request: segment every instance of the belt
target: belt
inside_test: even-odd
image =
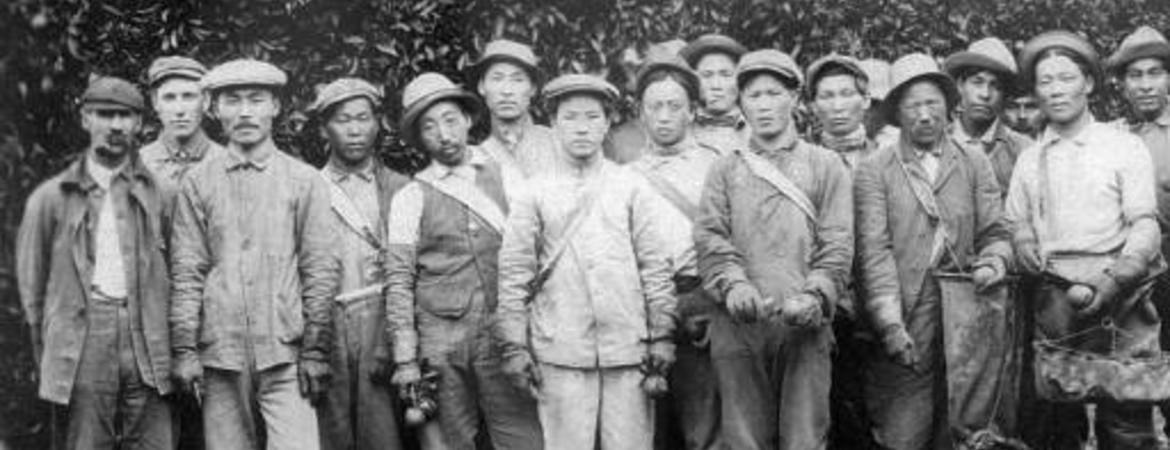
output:
[[[128,306],[128,296],[116,297],[110,296],[102,292],[97,286],[92,288],[92,299],[95,304],[108,305],[113,306],[124,307]]]
[[[333,300],[340,306],[346,306],[359,303],[365,300],[376,299],[382,298],[381,294],[383,293],[384,284],[377,284],[353,290],[337,295]]]

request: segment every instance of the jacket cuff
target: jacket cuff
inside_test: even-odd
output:
[[[331,327],[325,325],[314,323],[310,323],[305,326],[305,330],[300,355],[301,359],[311,360],[326,361],[330,355],[332,339],[332,331]]]
[[[808,274],[803,285],[802,292],[815,296],[820,300],[823,310],[827,313],[825,317],[829,317],[835,309],[836,301],[839,295],[837,285],[831,277],[819,270],[814,270]]]
[[[172,353],[177,355],[186,352],[197,352],[197,340],[195,331],[185,328],[176,327],[171,330],[171,345]]]
[[[418,347],[418,340],[417,333],[413,330],[404,330],[400,331],[395,331],[392,336],[392,347],[393,361],[397,364],[403,364],[417,361]]]
[[[905,327],[901,309],[901,303],[898,296],[882,296],[874,298],[866,303],[867,309],[873,329],[883,334],[888,328],[896,326],[901,327]]]

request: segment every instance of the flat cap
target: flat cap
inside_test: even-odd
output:
[[[560,98],[569,94],[580,93],[594,94],[601,97],[607,102],[614,102],[619,98],[620,94],[617,88],[605,80],[597,76],[584,74],[566,74],[553,79],[544,87],[543,94],[546,105],[551,105]]]
[[[676,55],[656,55],[648,59],[637,73],[635,94],[639,99],[648,85],[650,75],[658,72],[667,71],[674,72],[683,78],[682,85],[692,101],[697,101],[700,97],[700,81],[698,76],[682,58]]]
[[[944,94],[948,113],[959,101],[959,93],[953,79],[941,70],[934,58],[922,53],[911,53],[896,60],[892,65],[890,71],[890,77],[892,86],[883,105],[884,115],[887,123],[896,124],[900,100],[907,88],[919,81],[930,81],[937,85]]]
[[[1017,76],[1019,72],[1015,59],[1008,47],[1000,39],[993,37],[988,37],[969,44],[968,50],[957,52],[949,56],[944,62],[943,66],[945,71],[953,77],[957,76],[961,69],[971,67],[989,70],[1011,78]]]
[[[1028,84],[1032,84],[1035,77],[1035,66],[1038,56],[1049,48],[1058,47],[1064,48],[1080,56],[1086,60],[1095,79],[1102,80],[1099,54],[1085,38],[1066,30],[1051,30],[1040,34],[1028,41],[1019,53],[1019,66],[1024,78]]]
[[[433,72],[427,72],[420,75],[407,84],[402,93],[402,104],[404,111],[400,121],[399,131],[406,143],[421,150],[422,146],[418,140],[417,121],[429,108],[442,101],[453,101],[460,105],[473,121],[482,116],[483,106],[477,96],[466,90],[461,88],[444,75]]]
[[[728,36],[720,34],[706,34],[692,41],[679,51],[680,56],[690,64],[693,68],[704,55],[715,52],[727,54],[737,61],[741,57],[748,52],[747,48],[732,38]]]
[[[171,77],[180,77],[198,81],[202,78],[207,71],[207,69],[204,65],[193,59],[182,56],[165,56],[157,58],[153,61],[148,70],[148,86],[155,87],[164,80]]]
[[[750,74],[765,72],[779,76],[792,89],[798,89],[803,83],[802,73],[795,61],[786,53],[773,49],[765,49],[750,52],[743,55],[738,62],[735,75],[737,86],[741,91]]]
[[[239,59],[229,61],[214,67],[204,75],[201,82],[205,90],[216,90],[233,86],[245,86],[254,85],[276,87],[282,87],[287,84],[287,76],[284,71],[267,62],[251,59]]]
[[[530,46],[507,39],[497,39],[488,43],[479,58],[470,68],[470,79],[478,81],[491,65],[497,62],[508,62],[518,65],[527,71],[534,84],[539,84],[541,74],[538,65],[538,59]]]
[[[885,98],[890,89],[890,63],[884,60],[874,58],[870,58],[858,62],[859,66],[867,75],[869,82],[869,94],[871,98],[881,100]]]
[[[316,114],[322,114],[331,107],[342,102],[355,98],[367,98],[376,109],[382,102],[382,92],[372,84],[362,79],[349,77],[342,77],[328,84],[319,91],[315,100],[310,106],[309,110]]]
[[[106,108],[129,109],[139,112],[143,111],[145,107],[144,98],[138,88],[128,81],[117,77],[102,76],[92,80],[80,98],[81,106],[97,106]]]
[[[861,67],[858,61],[854,58],[847,56],[834,53],[825,56],[813,62],[809,67],[806,74],[806,79],[808,82],[806,86],[806,92],[807,98],[814,98],[817,84],[827,70],[835,67],[843,70],[854,77],[862,80],[867,84],[869,81],[869,76]],[[862,92],[863,96],[868,93]]]
[[[1170,60],[1170,44],[1163,35],[1153,28],[1146,26],[1142,26],[1123,39],[1118,48],[1108,59],[1106,64],[1111,71],[1124,71],[1129,64],[1140,59],[1155,58],[1165,61]]]

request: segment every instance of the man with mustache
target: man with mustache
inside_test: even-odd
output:
[[[1150,152],[1157,185],[1155,191],[1158,208],[1158,219],[1161,230],[1161,247],[1163,255],[1170,253],[1170,107],[1167,102],[1170,91],[1170,45],[1161,33],[1147,26],[1141,26],[1124,39],[1107,61],[1108,68],[1122,81],[1123,92],[1133,112],[1130,130],[1142,138]],[[1170,292],[1170,276],[1162,275],[1155,285],[1153,298],[1166,299]],[[1170,318],[1170,301],[1157,301],[1156,305],[1162,318]],[[1163,347],[1170,347],[1170,327],[1162,327],[1160,342]],[[1160,405],[1164,417],[1170,415],[1170,403]],[[1170,424],[1163,430],[1170,435]]]
[[[164,56],[153,61],[148,71],[148,79],[151,90],[151,103],[162,125],[162,130],[155,141],[144,146],[140,151],[141,158],[163,187],[177,196],[180,179],[190,168],[205,158],[221,154],[225,148],[210,139],[202,127],[206,96],[199,83],[207,69],[198,61],[182,56]]]
[[[951,129],[951,136],[958,144],[970,149],[983,151],[995,167],[995,178],[1005,196],[1015,162],[1021,152],[1032,144],[1032,140],[1008,127],[1000,118],[1005,93],[1013,90],[1018,71],[1015,58],[1000,39],[989,37],[971,43],[967,50],[953,54],[944,61],[944,69],[955,81],[961,97],[960,103],[955,111],[956,118]]]
[[[310,109],[328,148],[330,157],[321,173],[328,183],[332,210],[331,232],[338,237],[333,251],[340,264],[339,289],[332,306],[335,335],[331,361],[333,380],[318,410],[322,448],[344,450],[401,449],[403,444],[399,430],[400,416],[396,393],[390,389],[391,365],[385,323],[385,305],[382,294],[384,275],[383,253],[386,248],[386,219],[392,197],[409,179],[385,167],[376,155],[376,145],[381,129],[382,91],[365,81],[355,78],[339,78],[322,88]]]
[[[229,137],[226,151],[193,167],[182,180],[171,246],[173,289],[170,319],[174,364],[173,374],[182,389],[201,397],[207,449],[249,449],[268,448],[317,450],[320,444],[315,407],[330,385],[330,356],[333,348],[331,304],[338,280],[328,185],[318,171],[277,148],[272,137],[273,124],[281,109],[280,92],[287,82],[287,74],[269,63],[247,59],[225,62],[206,73],[201,82],[211,102],[210,115],[218,120]]]
[[[1080,351],[1105,354],[1115,358],[1155,354],[1161,350],[1158,340],[1160,321],[1151,302],[1152,280],[1166,270],[1161,253],[1154,167],[1150,151],[1139,137],[1095,120],[1088,107],[1090,95],[1105,82],[1096,51],[1083,37],[1067,31],[1049,31],[1031,39],[1020,53],[1020,65],[1049,122],[1039,141],[1021,154],[1012,177],[1005,210],[1012,227],[1018,270],[1033,276],[1048,272],[1070,281],[1071,285],[1054,282],[1048,277],[1039,282],[1033,302],[1036,339],[1053,340]],[[1098,449],[1145,449],[1157,447],[1150,404],[1104,400],[1097,402],[1095,418]],[[1089,428],[1083,404],[1076,402],[1045,402],[1044,441],[1033,443],[1033,448],[1082,448]],[[1116,331],[1097,328],[1106,321],[1117,327]],[[1037,379],[1038,389],[1046,384]],[[1128,389],[1141,390],[1140,384]]]
[[[775,50],[762,50],[744,54],[735,70],[740,105],[753,133],[746,146],[717,161],[707,176],[694,232],[699,268],[704,286],[721,306],[711,323],[711,356],[719,388],[722,438],[729,449],[822,449],[826,446],[830,423],[831,347],[834,339],[830,325],[835,307],[847,286],[853,254],[853,199],[850,173],[835,152],[799,139],[792,116],[803,79],[801,71],[789,55]]]
[[[735,79],[735,72],[737,61],[748,50],[734,39],[721,34],[706,34],[689,43],[679,53],[698,75],[701,83],[701,91],[702,102],[693,125],[695,139],[716,149],[722,154],[726,154],[745,145],[750,132],[737,103],[738,95]]]
[[[424,450],[438,448],[473,449],[478,441],[489,440],[495,449],[543,449],[534,399],[511,385],[502,368],[500,355],[492,348],[491,327],[497,304],[497,262],[508,206],[500,165],[468,142],[468,132],[485,111],[478,98],[438,73],[423,73],[409,83],[402,92],[403,113],[399,129],[408,144],[429,154],[432,162],[394,196],[387,221],[386,306],[394,364],[392,383],[403,388],[420,381],[424,364],[439,372],[438,419],[441,442],[423,442]],[[488,436],[476,436],[482,428]]]
[[[138,157],[135,140],[145,103],[137,88],[125,80],[101,76],[92,81],[81,98],[81,126],[90,134],[87,151],[64,171],[39,186],[29,198],[16,241],[17,279],[38,369],[39,396],[52,404],[51,438],[55,449],[154,449],[171,447],[175,440],[170,405],[161,397],[171,392],[169,337],[167,322],[169,287],[165,257],[161,246],[163,225],[168,219],[163,208],[163,191]]]
[[[478,62],[471,69],[472,80],[477,80],[477,90],[487,107],[490,117],[490,135],[478,146],[485,154],[498,162],[504,175],[506,193],[510,198],[521,185],[521,180],[554,170],[558,162],[552,135],[548,128],[534,123],[530,110],[531,103],[539,88],[540,80],[537,58],[529,46],[505,39],[488,42]]]

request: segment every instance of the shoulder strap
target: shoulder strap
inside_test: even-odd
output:
[[[319,172],[322,177],[330,188],[331,206],[335,213],[354,231],[371,245],[375,248],[380,249],[383,247],[367,218],[361,214],[350,198],[341,188],[338,184],[323,172]]]
[[[922,176],[911,171],[904,161],[900,152],[895,151],[894,157],[910,188],[917,201],[936,228],[931,247],[930,266],[935,267],[945,251],[951,251],[952,257],[956,258],[955,262],[959,263],[958,256],[950,247],[949,238],[945,223],[942,219],[940,210],[930,182]]]
[[[742,150],[737,152],[745,162],[753,174],[769,183],[782,194],[790,199],[811,221],[817,221],[817,211],[811,199],[790,179],[786,176],[775,166],[763,158],[747,150]]]
[[[498,204],[473,185],[465,184],[438,183],[422,177],[416,177],[416,180],[461,203],[481,218],[499,234],[503,234],[505,226],[506,216]]]
[[[648,168],[639,168],[638,171],[642,173],[655,189],[678,210],[692,222],[695,222],[698,216],[698,206],[692,202],[674,185],[659,174]]]
[[[591,213],[597,194],[594,188],[590,186],[586,190],[584,198],[570,213],[564,233],[560,238],[556,248],[551,251],[548,258],[540,265],[537,275],[529,284],[530,295],[534,296],[549,278],[557,263],[570,245],[572,239]]]

